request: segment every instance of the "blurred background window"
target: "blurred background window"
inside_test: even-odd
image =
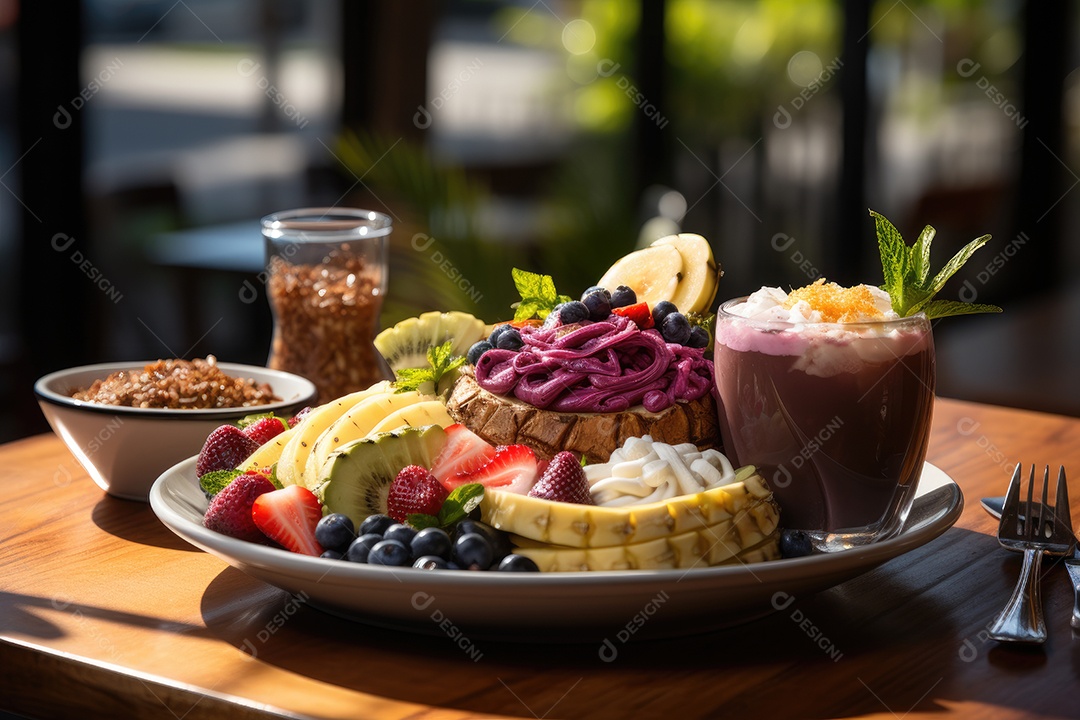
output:
[[[78,362],[215,354],[226,360],[262,363],[269,349],[270,317],[262,287],[259,216],[307,204],[367,206],[393,216],[392,271],[383,324],[435,308],[468,310],[492,321],[506,315],[514,298],[510,267],[542,269],[571,295],[596,281],[612,260],[671,231],[697,232],[709,238],[726,272],[720,295],[738,296],[765,284],[798,287],[823,276],[846,283],[881,279],[868,207],[884,212],[911,239],[927,223],[937,227],[936,265],[979,234],[995,237],[946,289],[946,295],[1004,305],[1006,315],[953,319],[937,325],[940,394],[1078,414],[1080,337],[1060,329],[1080,322],[1080,248],[1068,231],[1078,210],[1076,17],[1073,3],[954,0],[879,2],[744,0],[443,0],[344,2],[337,0],[85,0],[69,18],[30,3],[0,2],[0,166],[0,251],[17,261],[0,264],[0,360],[6,368],[0,438],[46,429],[26,391],[36,374]],[[47,300],[35,299],[40,277],[54,278]]]

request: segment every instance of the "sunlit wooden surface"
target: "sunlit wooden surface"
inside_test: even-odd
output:
[[[1043,594],[1050,637],[1045,648],[1004,647],[986,638],[985,629],[1005,602],[1020,570],[1020,556],[997,547],[994,521],[979,508],[979,497],[1004,493],[1014,463],[1065,464],[1073,473],[1072,507],[1080,510],[1080,420],[940,399],[929,458],[958,482],[966,497],[966,508],[957,525],[935,541],[848,583],[796,601],[772,616],[730,630],[675,640],[625,642],[607,663],[597,642],[549,646],[478,640],[479,659],[446,637],[403,634],[332,618],[184,543],[158,521],[147,505],[107,497],[92,483],[58,439],[48,434],[0,447],[0,698],[0,708],[32,717],[238,718],[273,717],[455,718],[486,716],[566,718],[811,717],[928,717],[945,713],[982,718],[1077,717],[1076,688],[1080,640],[1068,626],[1073,593],[1060,563],[1044,563]]]

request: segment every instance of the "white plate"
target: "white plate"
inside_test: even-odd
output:
[[[841,583],[936,538],[954,524],[963,509],[963,497],[957,485],[940,468],[925,464],[909,522],[897,538],[839,553],[750,564],[685,570],[625,571],[544,574],[415,570],[411,568],[387,568],[316,558],[233,539],[204,528],[201,520],[207,504],[194,472],[195,457],[169,468],[153,485],[149,498],[153,510],[165,525],[185,540],[262,581],[296,594],[303,600],[333,614],[368,623],[433,634],[541,641],[596,641],[609,638],[695,634],[740,623],[773,612],[789,596],[803,596]]]

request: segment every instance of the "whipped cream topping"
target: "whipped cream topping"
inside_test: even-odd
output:
[[[868,363],[888,362],[902,356],[923,350],[932,340],[928,323],[920,317],[901,319],[892,309],[888,294],[875,286],[868,286],[878,317],[861,316],[848,322],[822,322],[820,313],[802,299],[789,304],[789,294],[779,288],[764,287],[750,295],[745,301],[726,307],[728,315],[718,314],[715,334],[717,346],[740,352],[753,351],[776,356],[791,356],[795,358],[792,369],[823,377],[857,372]]]
[[[823,321],[821,312],[813,308],[807,301],[801,299],[789,304],[789,293],[777,287],[763,287],[746,298],[744,302],[726,308],[729,313],[757,321],[791,323],[795,324],[818,323]],[[896,312],[892,310],[890,297],[884,290],[875,286],[865,286],[873,298],[876,315],[860,314],[848,322],[876,322],[899,318]]]

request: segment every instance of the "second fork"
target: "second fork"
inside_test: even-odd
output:
[[[1020,577],[1007,604],[990,628],[989,635],[994,640],[1036,643],[1045,642],[1047,636],[1042,606],[1040,587],[1040,569],[1043,554],[1063,555],[1071,552],[1075,541],[1072,531],[1071,519],[1064,468],[1059,469],[1055,505],[1051,513],[1048,503],[1049,466],[1045,467],[1040,503],[1033,505],[1035,469],[1032,465],[1027,491],[1027,501],[1022,513],[1020,509],[1021,479],[1022,465],[1018,463],[1013,475],[1006,498],[998,534],[999,541],[1005,548],[1024,551],[1024,559]]]

